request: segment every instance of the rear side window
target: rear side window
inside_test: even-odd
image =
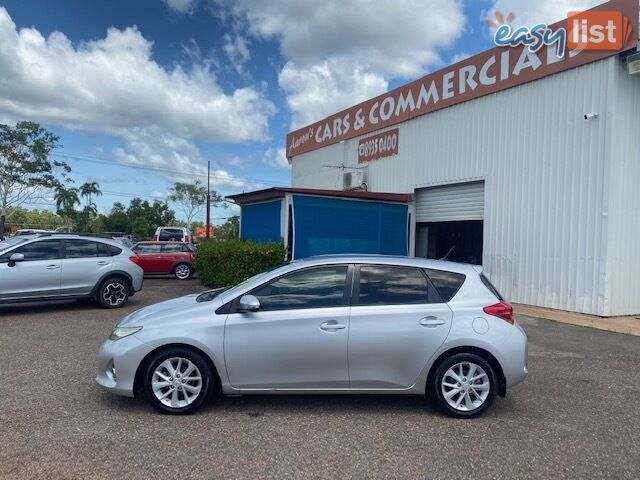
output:
[[[98,256],[103,257],[107,257],[116,256],[120,254],[123,250],[119,247],[103,243],[99,243],[98,250]]]
[[[162,245],[162,252],[167,253],[174,253],[187,252],[189,251],[186,245],[180,244],[168,244],[166,245]]]
[[[160,230],[159,236],[158,240],[163,241],[181,241],[183,237],[183,229],[171,229],[165,228]]]
[[[436,292],[432,291],[425,276],[419,269],[381,265],[361,265],[360,270],[360,278],[357,305],[395,305],[439,303],[440,299]]]
[[[83,240],[66,240],[66,259],[73,259],[93,257],[98,257],[98,243],[93,241]]]
[[[504,299],[497,289],[495,287],[484,274],[480,274],[480,278],[483,284],[496,296],[498,300],[503,301],[504,301]]]
[[[449,302],[457,293],[463,284],[466,278],[467,277],[463,274],[447,271],[431,269],[423,269],[428,276],[442,298],[443,302]]]

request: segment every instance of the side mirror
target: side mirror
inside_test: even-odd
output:
[[[10,267],[14,267],[18,261],[19,262],[24,261],[24,254],[20,253],[15,253],[10,256],[8,263],[9,268]]]
[[[260,306],[260,302],[255,296],[251,295],[243,295],[240,299],[239,303],[239,307],[241,311],[246,312],[254,312],[259,310]]]

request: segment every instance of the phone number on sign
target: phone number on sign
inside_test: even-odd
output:
[[[381,158],[394,155],[398,153],[398,128],[372,137],[370,137],[360,140],[358,148],[358,162],[361,163]]]

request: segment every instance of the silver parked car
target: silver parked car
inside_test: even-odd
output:
[[[69,299],[95,299],[103,308],[117,308],[125,305],[129,297],[142,288],[143,278],[143,270],[137,265],[138,257],[131,250],[113,240],[95,237],[89,237],[71,234],[44,234],[35,236],[17,236],[0,243],[0,303]]]
[[[497,395],[505,396],[506,389],[522,381],[527,374],[527,339],[523,330],[514,322],[512,310],[477,267],[440,261],[401,257],[353,255],[315,257],[297,261],[258,275],[234,287],[183,297],[146,307],[123,318],[100,348],[97,382],[114,393],[129,396],[144,394],[155,408],[163,413],[180,414],[194,412],[217,392],[230,395],[277,393],[346,393],[429,394],[451,416],[470,417],[485,411]]]

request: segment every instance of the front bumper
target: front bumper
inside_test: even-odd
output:
[[[108,339],[104,341],[100,348],[98,355],[98,372],[96,377],[96,381],[99,385],[115,394],[132,397],[134,396],[134,388],[135,376],[138,368],[145,356],[153,350],[153,348],[136,338],[136,334],[114,341]]]

